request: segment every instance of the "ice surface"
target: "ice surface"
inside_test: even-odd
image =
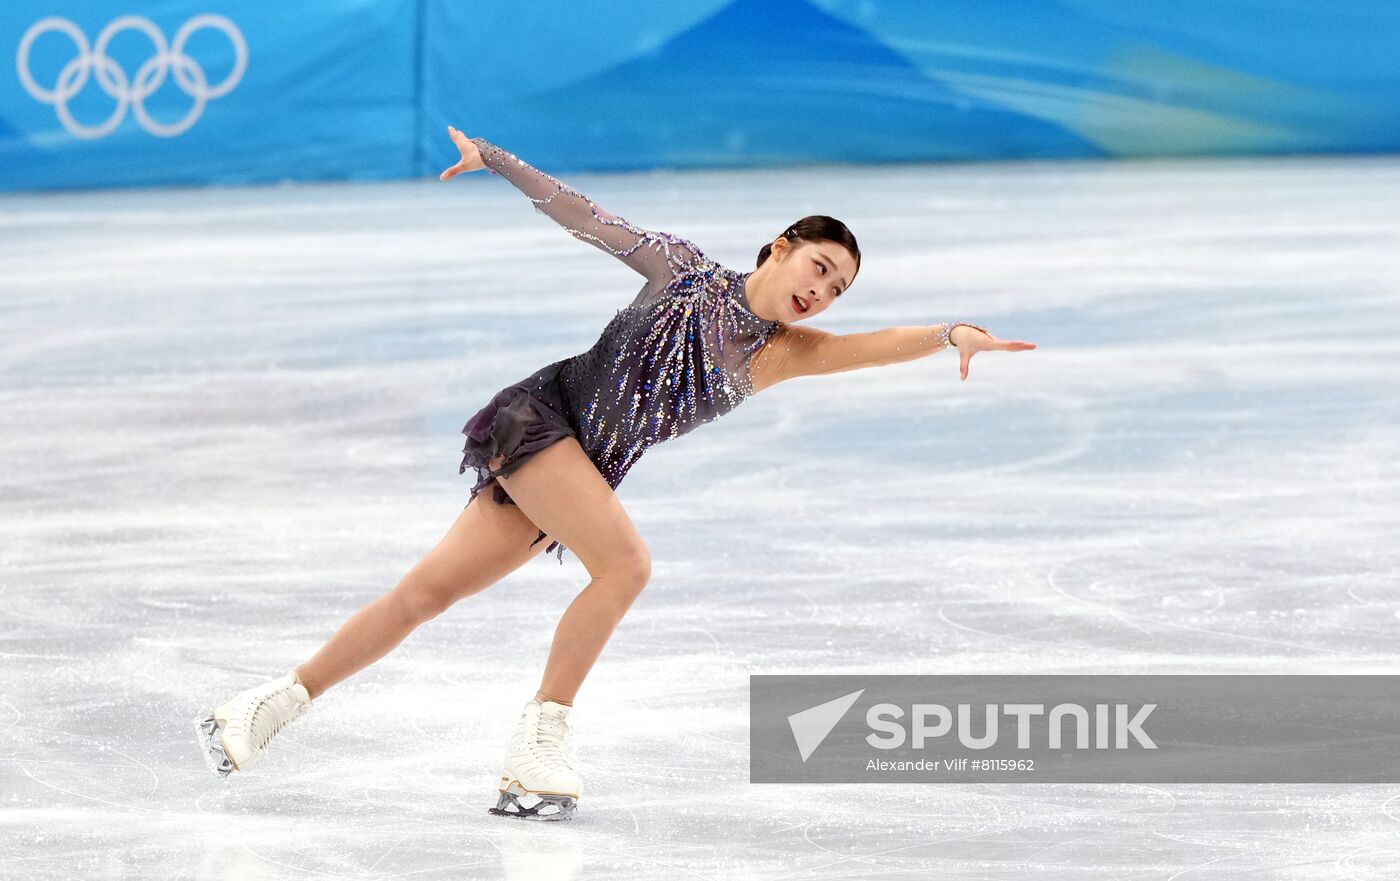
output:
[[[534,692],[557,617],[587,578],[580,563],[542,557],[418,630],[385,660],[328,692],[254,770],[222,782],[203,765],[188,726],[195,714],[304,660],[354,611],[387,589],[440,538],[465,503],[472,474],[458,475],[462,423],[505,384],[585,347],[641,283],[625,266],[568,236],[498,180],[19,195],[0,201],[0,878],[9,879],[506,878],[834,879],[888,877],[1122,879],[1400,877],[1400,788],[1392,786],[760,786],[747,783],[749,673],[1400,672],[1400,392],[1400,159],[1340,158],[875,167],[565,177],[632,222],[686,236],[737,269],[796,217],[827,212],[848,222],[865,250],[861,279],[816,325],[838,332],[961,318],[1040,346],[1034,353],[978,355],[961,384],[954,355],[788,383],[763,392],[720,421],[648,452],[618,493],[653,551],[654,576],[583,687],[574,716],[586,788],[575,823],[533,826],[489,815],[500,757],[519,706]]]

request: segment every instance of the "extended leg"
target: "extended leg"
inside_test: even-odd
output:
[[[315,696],[387,654],[417,626],[439,614],[459,599],[484,589],[544,550],[546,543],[530,546],[539,531],[514,505],[497,505],[489,496],[467,505],[443,539],[389,591],[353,615],[311,659],[279,679],[248,689],[194,720],[196,740],[206,761],[221,777],[256,765],[278,732],[308,711]]]
[[[394,588],[369,603],[349,618],[315,655],[294,670],[313,700],[321,693],[383,657],[405,639],[416,627],[442,613],[456,601],[485,589],[543,551],[550,539],[529,547],[539,531],[516,506],[493,503],[489,489],[468,505],[436,546],[405,575]]]

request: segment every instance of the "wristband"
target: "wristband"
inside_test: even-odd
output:
[[[972,327],[990,336],[990,332],[980,326],[967,322],[954,322],[946,327],[942,337],[943,342],[949,347],[958,348],[951,342],[951,333],[954,328],[958,326],[964,325]]]

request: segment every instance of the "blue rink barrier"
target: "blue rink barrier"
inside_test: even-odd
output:
[[[1400,143],[1400,5],[1376,0],[1331,5],[1317,0],[1185,0],[1168,4],[1124,3],[1119,0],[942,0],[936,3],[857,2],[853,0],[694,0],[680,5],[640,1],[512,4],[494,0],[325,0],[309,7],[241,2],[12,0],[0,12],[0,190],[336,179],[391,179],[433,175],[456,157],[444,133],[449,124],[480,134],[553,171],[802,163],[1396,151]]]

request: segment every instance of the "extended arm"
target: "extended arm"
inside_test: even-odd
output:
[[[771,342],[775,349],[771,356],[778,360],[774,372],[774,382],[801,376],[826,374],[897,363],[927,356],[950,346],[949,334],[959,321],[935,325],[893,327],[871,332],[837,335],[814,328],[784,326]]]
[[[767,342],[751,366],[756,390],[798,376],[819,375],[910,361],[953,346],[959,349],[961,378],[966,379],[970,357],[982,350],[1025,351],[1035,349],[1035,344],[1019,340],[1001,340],[982,327],[964,322],[949,322],[936,325],[894,327],[872,332],[838,335],[815,329],[783,325]]]
[[[572,235],[614,255],[654,284],[665,284],[679,268],[696,259],[700,252],[691,242],[671,234],[643,229],[599,207],[591,199],[483,138],[470,138],[477,146],[484,164],[491,171],[505,178],[531,200],[539,211],[551,217]]]

